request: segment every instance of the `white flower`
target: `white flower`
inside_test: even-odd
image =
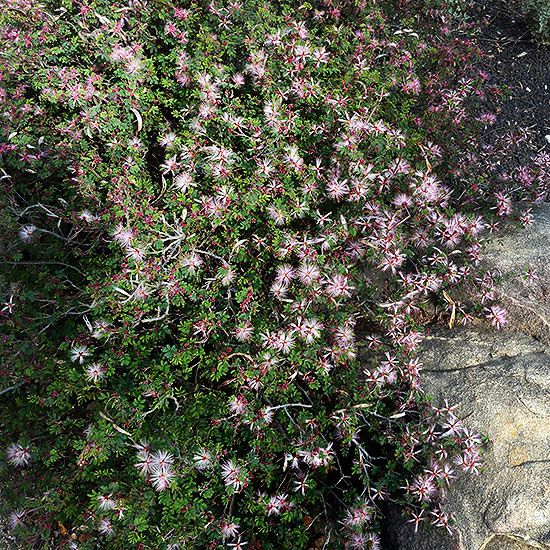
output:
[[[89,223],[94,222],[99,220],[98,216],[91,213],[90,211],[86,209],[81,212],[79,216],[79,219],[83,220]]]
[[[222,535],[223,540],[228,540],[226,539],[234,538],[238,533],[240,526],[233,522],[223,522],[220,527]]]
[[[98,529],[100,533],[104,535],[111,536],[114,532],[111,522],[108,518],[103,518],[100,522]]]
[[[324,281],[326,293],[330,296],[334,298],[340,297],[344,296],[347,297],[351,296],[351,291],[355,288],[349,284],[349,277],[345,275],[337,274],[331,277],[327,277]]]
[[[313,341],[321,336],[321,331],[323,327],[322,323],[316,319],[312,318],[313,319],[302,319],[295,325],[297,333],[309,344],[313,343]]]
[[[226,486],[231,487],[237,492],[244,486],[245,480],[241,468],[237,465],[231,459],[222,464],[222,475],[224,482]]]
[[[79,362],[79,364],[83,364],[85,358],[91,354],[87,346],[81,345],[74,345],[70,351],[70,355],[71,361],[75,362]]]
[[[140,59],[134,58],[135,59],[130,59],[126,64],[124,68],[125,72],[129,75],[131,76],[136,75],[144,69],[143,63]]]
[[[161,168],[163,172],[161,172],[165,175],[169,173],[173,173],[178,169],[179,165],[179,163],[176,156],[173,156],[165,161],[160,167]]]
[[[267,210],[269,215],[274,221],[276,225],[282,225],[285,223],[286,219],[286,215],[280,210],[273,206],[269,206]]]
[[[106,370],[103,364],[97,363],[93,363],[86,368],[86,377],[91,381],[96,382],[104,377]]]
[[[295,272],[292,266],[288,264],[285,264],[278,267],[276,273],[276,281],[283,285],[288,286],[292,281],[295,276]]]
[[[19,231],[19,238],[24,242],[30,243],[32,241],[33,237],[34,234],[37,229],[37,227],[31,224],[23,226],[22,226]]]
[[[114,240],[120,243],[125,246],[129,246],[132,240],[135,236],[133,229],[126,228],[119,224],[112,233]]]
[[[20,467],[28,465],[31,457],[29,447],[24,447],[17,443],[14,443],[7,448],[6,454],[7,460],[14,465]]]
[[[236,73],[232,76],[232,80],[235,86],[242,86],[245,82],[245,78],[243,74],[241,73]]]
[[[302,263],[297,272],[298,279],[305,285],[308,286],[317,281],[318,281],[321,275],[320,270],[315,265],[307,263]]]
[[[159,144],[163,147],[167,147],[173,143],[175,142],[176,136],[174,133],[170,132],[166,134],[159,140]]]
[[[100,495],[96,498],[98,498],[98,505],[99,509],[104,510],[111,510],[116,508],[116,503],[111,499],[111,495],[106,496]]]
[[[145,255],[145,253],[141,248],[134,246],[127,246],[125,252],[127,257],[132,259],[136,262],[140,262],[144,259]]]
[[[271,292],[276,298],[281,299],[285,298],[288,292],[288,287],[281,281],[275,280],[271,286],[270,290]]]
[[[153,458],[149,453],[147,449],[142,449],[137,453],[138,462],[133,465],[139,469],[142,475],[146,475],[150,472],[153,465]]]
[[[249,341],[253,335],[254,329],[250,322],[246,322],[246,323],[235,328],[235,335],[237,339],[242,342]]]
[[[169,452],[160,450],[154,453],[152,457],[153,463],[153,467],[161,469],[169,468],[173,461],[173,456]]]
[[[109,326],[109,325],[106,321],[102,320],[97,320],[99,321],[94,322],[92,336],[97,339],[105,335]]]
[[[154,488],[159,492],[167,489],[170,485],[175,475],[169,466],[160,467],[154,466],[151,472],[150,478]]]
[[[302,495],[305,495],[305,492],[308,487],[307,480],[307,476],[306,478],[302,478],[298,480],[294,481],[294,489],[292,489],[296,492],[301,492]]]
[[[192,176],[189,172],[183,172],[179,174],[174,178],[174,184],[176,188],[183,192],[185,192],[191,187],[195,186]]]
[[[201,449],[194,455],[193,459],[195,463],[195,467],[200,471],[204,470],[208,468],[212,465],[212,458],[210,453],[205,449]]]
[[[222,285],[227,286],[228,286],[234,281],[235,277],[235,273],[233,269],[229,267],[226,267],[226,272],[223,276],[221,280]]]
[[[227,547],[232,548],[235,550],[243,550],[245,546],[249,545],[247,544],[249,543],[245,541],[241,541],[240,537],[237,542],[232,544],[227,545],[229,546]]]
[[[192,252],[186,257],[182,261],[182,266],[186,268],[192,274],[196,273],[197,270],[202,266],[204,262],[198,253]]]
[[[245,413],[248,403],[246,399],[242,394],[237,396],[233,396],[229,401],[229,407],[230,411],[236,414],[240,415]]]
[[[284,332],[286,331],[280,331],[274,339],[273,343],[273,347],[277,350],[282,352],[286,354],[290,352],[294,345],[294,334],[290,331]]]
[[[15,510],[10,513],[8,517],[8,524],[11,529],[14,529],[23,523],[23,519],[25,515],[25,511],[21,510]]]

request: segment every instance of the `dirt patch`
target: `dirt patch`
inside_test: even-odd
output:
[[[489,75],[489,83],[504,90],[504,98],[493,97],[489,102],[497,115],[497,122],[486,131],[481,140],[489,146],[494,146],[504,139],[512,139],[511,134],[516,134],[515,139],[521,140],[510,160],[520,164],[525,163],[536,153],[550,150],[550,129],[550,47],[538,43],[531,32],[531,26],[514,3],[495,0],[478,0],[477,5],[477,13],[484,24],[477,39],[486,57],[482,67]]]

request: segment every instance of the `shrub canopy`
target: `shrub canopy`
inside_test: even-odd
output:
[[[463,151],[470,138],[469,105],[478,95],[486,76],[475,67],[475,48],[457,32],[442,2],[293,2],[289,1],[141,2],[3,0],[0,18],[0,124],[3,197],[2,338],[2,430],[5,460],[0,465],[4,501],[14,536],[30,547],[129,548],[303,548],[320,535],[328,547],[379,548],[380,506],[389,499],[403,503],[413,519],[449,528],[449,518],[437,506],[455,470],[477,471],[479,437],[463,427],[452,406],[435,407],[422,395],[416,351],[434,303],[443,304],[451,324],[470,316],[446,291],[476,271],[483,220],[480,215],[490,205],[499,217],[512,213],[511,196],[493,182],[469,175]],[[504,310],[490,305],[486,315],[497,327],[505,322]]]

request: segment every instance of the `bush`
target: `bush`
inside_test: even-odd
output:
[[[182,8],[158,1],[130,3],[6,0],[1,17],[0,85],[5,248],[2,272],[2,404],[4,459],[0,466],[4,507],[14,534],[25,547],[138,548],[300,548],[322,535],[328,547],[378,548],[382,504],[389,499],[402,503],[415,523],[426,521],[450,529],[448,516],[438,507],[447,484],[459,470],[478,471],[480,437],[464,428],[453,407],[433,405],[421,392],[417,349],[422,339],[422,326],[434,306],[451,324],[468,320],[472,312],[450,299],[451,288],[476,274],[484,213],[493,208],[497,219],[516,214],[511,201],[520,192],[480,173],[473,177],[465,150],[476,132],[468,117],[486,78],[476,68],[475,48],[448,19],[442,2],[243,2],[187,3]],[[487,318],[497,327],[505,323],[505,312],[491,303],[491,277],[483,278]],[[532,180],[526,192],[541,198]]]

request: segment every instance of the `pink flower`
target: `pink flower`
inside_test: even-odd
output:
[[[307,475],[305,478],[301,478],[295,481],[294,482],[294,489],[293,487],[294,492],[301,492],[302,495],[305,495],[305,492],[308,487],[307,480]]]
[[[300,265],[297,271],[297,277],[305,286],[309,286],[316,282],[320,279],[321,275],[319,268],[316,265],[305,262]]]
[[[222,477],[226,486],[232,488],[235,492],[239,492],[243,488],[246,483],[246,479],[243,472],[241,467],[237,465],[234,461],[230,460],[222,464]]]
[[[98,529],[100,534],[106,535],[107,536],[111,536],[114,532],[111,522],[108,518],[103,518],[100,522]]]
[[[410,523],[414,523],[415,528],[414,532],[417,533],[419,524],[421,521],[425,521],[426,518],[423,517],[424,510],[420,510],[418,513],[412,512],[412,519],[408,520],[406,520]]]
[[[138,462],[133,465],[139,469],[142,475],[146,475],[150,472],[153,465],[153,459],[150,453],[149,445],[145,444],[142,444],[138,446],[139,449],[137,454]]]
[[[245,541],[241,541],[241,539],[239,538],[236,543],[229,544],[228,546],[229,548],[233,548],[235,550],[244,550],[244,547],[248,545],[249,544]]]
[[[339,200],[346,196],[349,192],[349,187],[347,184],[347,180],[341,181],[335,178],[327,183],[326,188],[327,193],[329,197],[335,200]]]
[[[91,381],[95,383],[97,382],[105,376],[106,370],[105,366],[99,363],[93,363],[86,368],[86,378]]]
[[[28,465],[31,457],[30,450],[28,446],[24,447],[18,443],[14,443],[8,447],[6,453],[6,457],[9,462],[16,466],[21,467]]]
[[[346,275],[336,274],[331,277],[327,277],[323,282],[325,286],[325,290],[328,295],[333,298],[344,297],[351,297],[351,291],[355,289],[349,282],[349,277]]]
[[[372,516],[372,508],[365,504],[362,505],[347,511],[345,516],[343,520],[344,525],[349,528],[354,528],[365,525],[371,520]]]
[[[170,132],[161,137],[159,141],[159,145],[163,147],[167,147],[173,144],[176,138],[175,134],[171,132]]]
[[[285,160],[295,171],[300,172],[304,166],[304,162],[300,155],[299,155],[297,147],[290,147],[287,153],[284,158]]]
[[[185,192],[191,187],[195,185],[192,175],[188,172],[182,172],[176,176],[175,175],[174,181],[174,185],[179,191]]]
[[[14,529],[19,526],[23,524],[23,519],[25,515],[25,511],[23,510],[15,510],[10,513],[8,517],[8,524],[11,529]]]
[[[479,472],[478,468],[480,467],[482,463],[479,454],[476,450],[468,451],[470,450],[465,450],[462,454],[457,456],[454,460],[455,464],[461,467],[463,471],[478,474]]]
[[[446,528],[449,533],[452,534],[452,530],[449,525],[449,521],[450,519],[448,514],[444,512],[439,508],[437,508],[429,513],[435,518],[432,520],[432,524],[436,526]]]
[[[113,232],[113,239],[118,242],[125,246],[130,246],[131,242],[135,237],[135,233],[132,229],[126,228],[121,225],[118,225]]]
[[[496,209],[497,211],[497,215],[503,217],[509,215],[512,211],[512,203],[510,197],[505,194],[501,192],[497,192],[494,196],[495,196],[497,203]]]
[[[302,338],[309,344],[313,343],[315,339],[319,338],[321,335],[321,331],[323,327],[322,323],[315,319],[300,319],[298,323],[294,326],[297,333]]]
[[[231,412],[238,415],[242,415],[246,412],[248,403],[247,399],[242,395],[238,395],[232,397],[229,401],[229,408]]]
[[[231,539],[237,536],[240,526],[233,522],[225,522],[225,521],[221,523],[220,528],[222,535],[223,540]]]
[[[186,268],[189,273],[194,274],[197,272],[204,263],[204,262],[200,255],[194,252],[192,252],[184,258],[181,263],[182,267]]]
[[[165,161],[160,167],[162,169],[162,173],[165,175],[169,173],[173,173],[176,172],[180,164],[179,163],[176,156],[173,156]]]
[[[288,495],[284,494],[272,496],[266,505],[266,511],[268,516],[276,515],[280,515],[280,513],[285,511],[290,508],[290,504],[288,500]]]
[[[485,316],[498,331],[507,323],[507,311],[503,308],[497,305],[493,305],[485,310]]]
[[[164,491],[170,486],[173,479],[176,476],[169,466],[160,467],[158,466],[154,466],[151,472],[150,478],[154,488],[158,491]]]
[[[417,497],[419,501],[429,501],[434,495],[437,491],[437,488],[430,474],[416,478],[412,485],[411,489],[411,493]]]
[[[77,362],[82,365],[86,357],[90,355],[90,352],[87,346],[81,345],[74,345],[70,351],[70,357],[73,362]]]
[[[249,322],[247,322],[235,328],[235,336],[239,341],[244,342],[249,341],[252,337],[254,330],[253,325]]]
[[[98,495],[98,505],[99,509],[104,510],[112,510],[116,508],[116,504],[115,501],[110,498],[111,495],[106,496],[102,495]]]
[[[169,452],[160,450],[154,453],[152,458],[153,462],[153,467],[162,469],[170,467],[173,462],[173,456]]]
[[[291,283],[295,276],[295,272],[292,266],[288,264],[285,264],[278,267],[276,273],[276,281],[281,284],[287,286]]]

